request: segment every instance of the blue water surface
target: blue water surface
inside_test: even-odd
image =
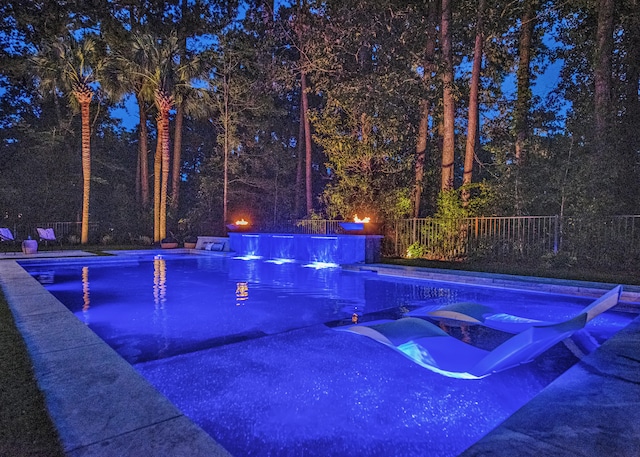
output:
[[[460,301],[472,301],[528,318],[559,321],[571,317],[591,301],[585,298],[414,280],[397,280],[372,273],[348,272],[337,268],[317,269],[294,263],[276,264],[256,260],[246,261],[226,257],[146,255],[123,260],[87,259],[50,263],[23,262],[23,266],[60,300],[187,415],[236,456],[336,456],[353,455],[382,456],[456,456],[513,413],[579,359],[561,343],[531,363],[478,380],[451,379],[426,370],[396,352],[368,338],[334,329],[350,322],[355,312],[361,320],[400,317],[407,311],[424,306],[438,307]],[[603,341],[628,323],[631,317],[609,312],[587,324],[591,339]],[[473,343],[490,350],[510,336],[480,327],[449,329],[453,335],[470,339]]]

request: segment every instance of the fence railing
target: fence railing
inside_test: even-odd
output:
[[[275,233],[279,232],[286,233],[312,234],[335,234],[340,232],[340,223],[345,221],[339,220],[313,219],[304,219],[302,220],[288,220],[261,226],[255,229],[259,231]]]
[[[594,265],[640,265],[640,215],[597,217],[526,216],[502,217],[478,217],[449,220],[430,218],[403,219],[385,223],[382,233],[385,237],[383,247],[385,255],[401,257],[412,256],[444,260],[475,258],[523,259],[532,260],[547,256],[559,256]],[[340,220],[290,220],[259,229],[265,231],[295,233],[328,234],[341,233]]]
[[[29,236],[35,239],[38,237],[36,228],[53,228],[56,238],[64,242],[68,241],[69,236],[74,235],[81,236],[81,222],[34,222],[32,223],[24,223],[14,224],[12,228],[15,239],[27,239]],[[90,234],[96,231],[99,225],[98,223],[89,223],[89,230]]]
[[[595,217],[528,216],[512,217],[478,217],[446,220],[431,218],[404,219],[385,223],[381,234],[385,235],[382,254],[399,257],[414,256],[446,260],[486,257],[512,259],[530,259],[559,254],[577,259],[581,263],[589,263],[593,265],[613,265],[640,266],[640,215],[627,215],[623,216]],[[255,228],[260,231],[311,234],[328,234],[343,233],[340,226],[341,220],[289,220]],[[14,224],[11,228],[17,240],[37,236],[36,227],[53,228],[57,237],[67,243],[72,235],[80,236],[81,222],[38,222]],[[90,236],[99,230],[99,223],[90,223]]]
[[[640,261],[640,215],[593,218],[548,216],[496,217],[478,217],[453,220],[431,219],[408,219],[395,221],[386,231],[388,254],[396,256],[415,255],[428,258],[449,260],[472,257],[531,258],[561,253],[595,263]]]
[[[534,216],[530,217],[481,217],[458,219],[409,219],[396,221],[393,225],[392,232],[394,240],[392,254],[396,256],[419,253],[426,257],[445,259],[456,259],[484,253],[503,255],[539,255],[549,252],[557,252],[560,244],[560,226],[558,216]]]

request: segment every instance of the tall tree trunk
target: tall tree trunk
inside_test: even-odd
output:
[[[223,224],[223,231],[228,221],[228,196],[228,172],[229,150],[230,141],[229,134],[230,123],[229,102],[229,89],[230,83],[225,77],[224,100],[224,118],[223,122],[224,126],[224,147],[223,192],[223,216],[222,220]]]
[[[595,56],[594,81],[595,85],[594,100],[595,104],[594,115],[595,116],[594,123],[598,155],[604,158],[602,154],[607,144],[609,116],[611,111],[611,61],[613,49],[613,24],[614,0],[598,0],[598,19]]]
[[[308,99],[306,78],[306,74],[303,70],[301,73],[301,84],[302,110],[302,115],[304,120],[305,142],[305,173],[306,205],[307,215],[311,214],[313,210],[312,191],[312,177],[311,173],[312,169],[312,146],[310,124],[308,117]]]
[[[515,146],[515,156],[517,164],[522,164],[526,159],[526,150],[529,133],[529,115],[531,107],[531,73],[530,69],[532,42],[535,25],[538,0],[524,0],[524,12],[522,17],[519,44],[519,60],[517,72],[517,99],[514,114],[515,133],[516,137]]]
[[[179,100],[175,116],[173,152],[173,161],[171,195],[171,200],[170,205],[172,210],[176,211],[179,204],[179,197],[181,177],[180,173],[181,169],[181,158],[184,109],[185,100]],[[181,17],[179,31],[180,29],[180,64],[184,65],[186,61],[187,42],[187,38],[189,34],[188,23],[188,0],[181,0]]]
[[[424,184],[424,165],[427,153],[429,133],[429,118],[431,114],[432,103],[430,99],[425,96],[420,102],[420,116],[418,135],[416,146],[415,179],[413,194],[413,216],[417,218],[420,214],[421,197],[423,192]],[[437,69],[434,59],[435,55],[437,28],[437,10],[435,2],[428,2],[426,42],[425,47],[425,59],[423,79],[423,86],[426,93],[431,92],[432,76]]]
[[[180,172],[181,170],[181,156],[184,109],[182,103],[177,107],[175,119],[174,142],[173,159],[172,180],[171,207],[174,211],[178,208],[179,198],[179,192],[181,176]]]
[[[413,196],[413,217],[418,218],[419,216],[424,177],[424,166],[426,155],[428,140],[428,127],[430,111],[430,102],[424,98],[421,102],[421,116],[419,126],[416,148],[415,177]]]
[[[454,183],[455,135],[455,102],[453,92],[454,77],[453,66],[452,45],[449,27],[451,18],[451,0],[442,0],[441,34],[442,52],[444,67],[442,74],[443,88],[443,136],[442,159],[441,191],[453,189]]]
[[[300,205],[302,198],[302,175],[303,159],[305,151],[305,142],[304,115],[302,112],[302,107],[300,107],[300,113],[299,128],[297,148],[298,152],[296,171],[295,191],[294,214],[296,218],[300,216]]]
[[[485,0],[479,0],[478,5],[474,54],[470,87],[468,117],[468,125],[465,155],[463,181],[463,185],[472,183],[473,167],[479,127],[479,97],[480,75],[482,66],[483,54],[483,43],[484,39],[483,28],[483,18],[485,6]],[[462,199],[464,206],[468,203],[470,196],[468,189],[462,191]]]
[[[142,207],[147,208],[149,204],[149,198],[150,194],[149,190],[148,149],[148,139],[147,116],[146,105],[140,94],[136,95],[139,111],[139,119],[140,123],[139,140],[139,153],[140,175],[140,191]]]
[[[164,128],[163,125],[163,119],[159,112],[156,119],[157,121],[157,140],[154,161],[154,241],[159,242],[162,238],[160,235],[160,218],[161,196],[161,183],[162,161],[162,149]]]
[[[622,91],[625,97],[624,112],[621,120],[622,127],[621,140],[622,144],[631,145],[637,144],[637,126],[640,121],[640,101],[639,97],[640,89],[640,46],[636,43],[640,43],[640,0],[628,0],[628,7],[629,14],[625,15],[623,26],[625,33],[623,41],[625,52],[624,64],[625,68],[625,79]],[[640,173],[640,163],[637,159],[637,152],[631,146],[621,148],[621,154],[616,156],[617,169],[620,179],[616,180],[618,192],[615,200],[628,202],[627,206],[619,209],[625,213],[637,214],[637,200],[636,196],[640,194],[640,182],[637,178]]]
[[[168,183],[170,163],[169,130],[169,112],[170,108],[165,107],[161,112],[163,133],[162,136],[162,168],[160,212],[160,217],[159,221],[160,227],[160,239],[166,238],[167,234],[167,205]]]
[[[135,188],[135,200],[138,205],[141,206],[141,162],[140,145],[138,145],[138,153],[136,157]]]
[[[81,244],[88,244],[89,226],[89,212],[90,192],[91,170],[90,126],[89,111],[92,94],[87,91],[75,94],[81,107],[82,125],[82,164],[83,186],[82,223],[81,224]]]

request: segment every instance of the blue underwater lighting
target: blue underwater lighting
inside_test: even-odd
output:
[[[21,263],[35,277],[45,278],[44,286],[172,402],[233,455],[324,456],[364,455],[371,456],[456,456],[501,423],[579,359],[564,344],[558,344],[531,362],[475,380],[450,378],[424,368],[397,351],[371,339],[340,329],[377,320],[398,320],[419,309],[438,310],[459,302],[478,303],[500,313],[553,322],[568,320],[592,301],[571,296],[394,278],[333,268],[304,268],[311,261],[278,263],[260,260],[246,261],[223,256],[165,254],[155,259],[153,253],[118,261],[110,258]],[[482,326],[433,320],[453,336],[488,351],[503,344],[512,335]],[[585,328],[591,339],[600,343],[631,321],[631,316],[608,311],[589,322]],[[253,255],[265,255],[258,249]]]
[[[234,259],[247,261],[252,260],[259,260],[263,258],[261,256],[253,255],[242,255],[244,256],[240,256],[234,257]]]
[[[319,269],[334,268],[338,268],[339,266],[338,264],[330,262],[310,262],[312,263],[304,264],[303,267],[308,268]]]

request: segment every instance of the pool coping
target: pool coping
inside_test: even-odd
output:
[[[65,454],[72,457],[115,455],[122,456],[167,456],[171,455],[208,456],[231,456],[224,448],[186,416],[147,381],[130,365],[76,317],[14,260],[0,261],[0,283],[19,330],[22,334],[33,363],[34,372],[39,386],[44,395],[48,410],[59,434]]]
[[[0,261],[0,284],[33,360],[35,376],[45,397],[50,414],[60,435],[65,453],[74,457],[106,455],[133,456],[163,456],[170,455],[217,456],[230,455],[224,448],[174,406],[111,348],[83,324],[19,265],[15,260]],[[464,452],[465,456],[488,455],[536,455],[552,453],[556,455],[592,455],[594,449],[611,454],[629,455],[631,450],[640,449],[640,344],[640,317],[562,375],[499,426]],[[541,290],[526,277],[393,266],[382,264],[344,266],[350,270],[420,279]],[[544,291],[596,296],[607,284],[552,280],[544,282]],[[623,298],[634,309],[640,300],[640,288],[630,286]],[[579,406],[590,414],[575,414],[575,404]],[[567,436],[576,437],[568,443]]]

